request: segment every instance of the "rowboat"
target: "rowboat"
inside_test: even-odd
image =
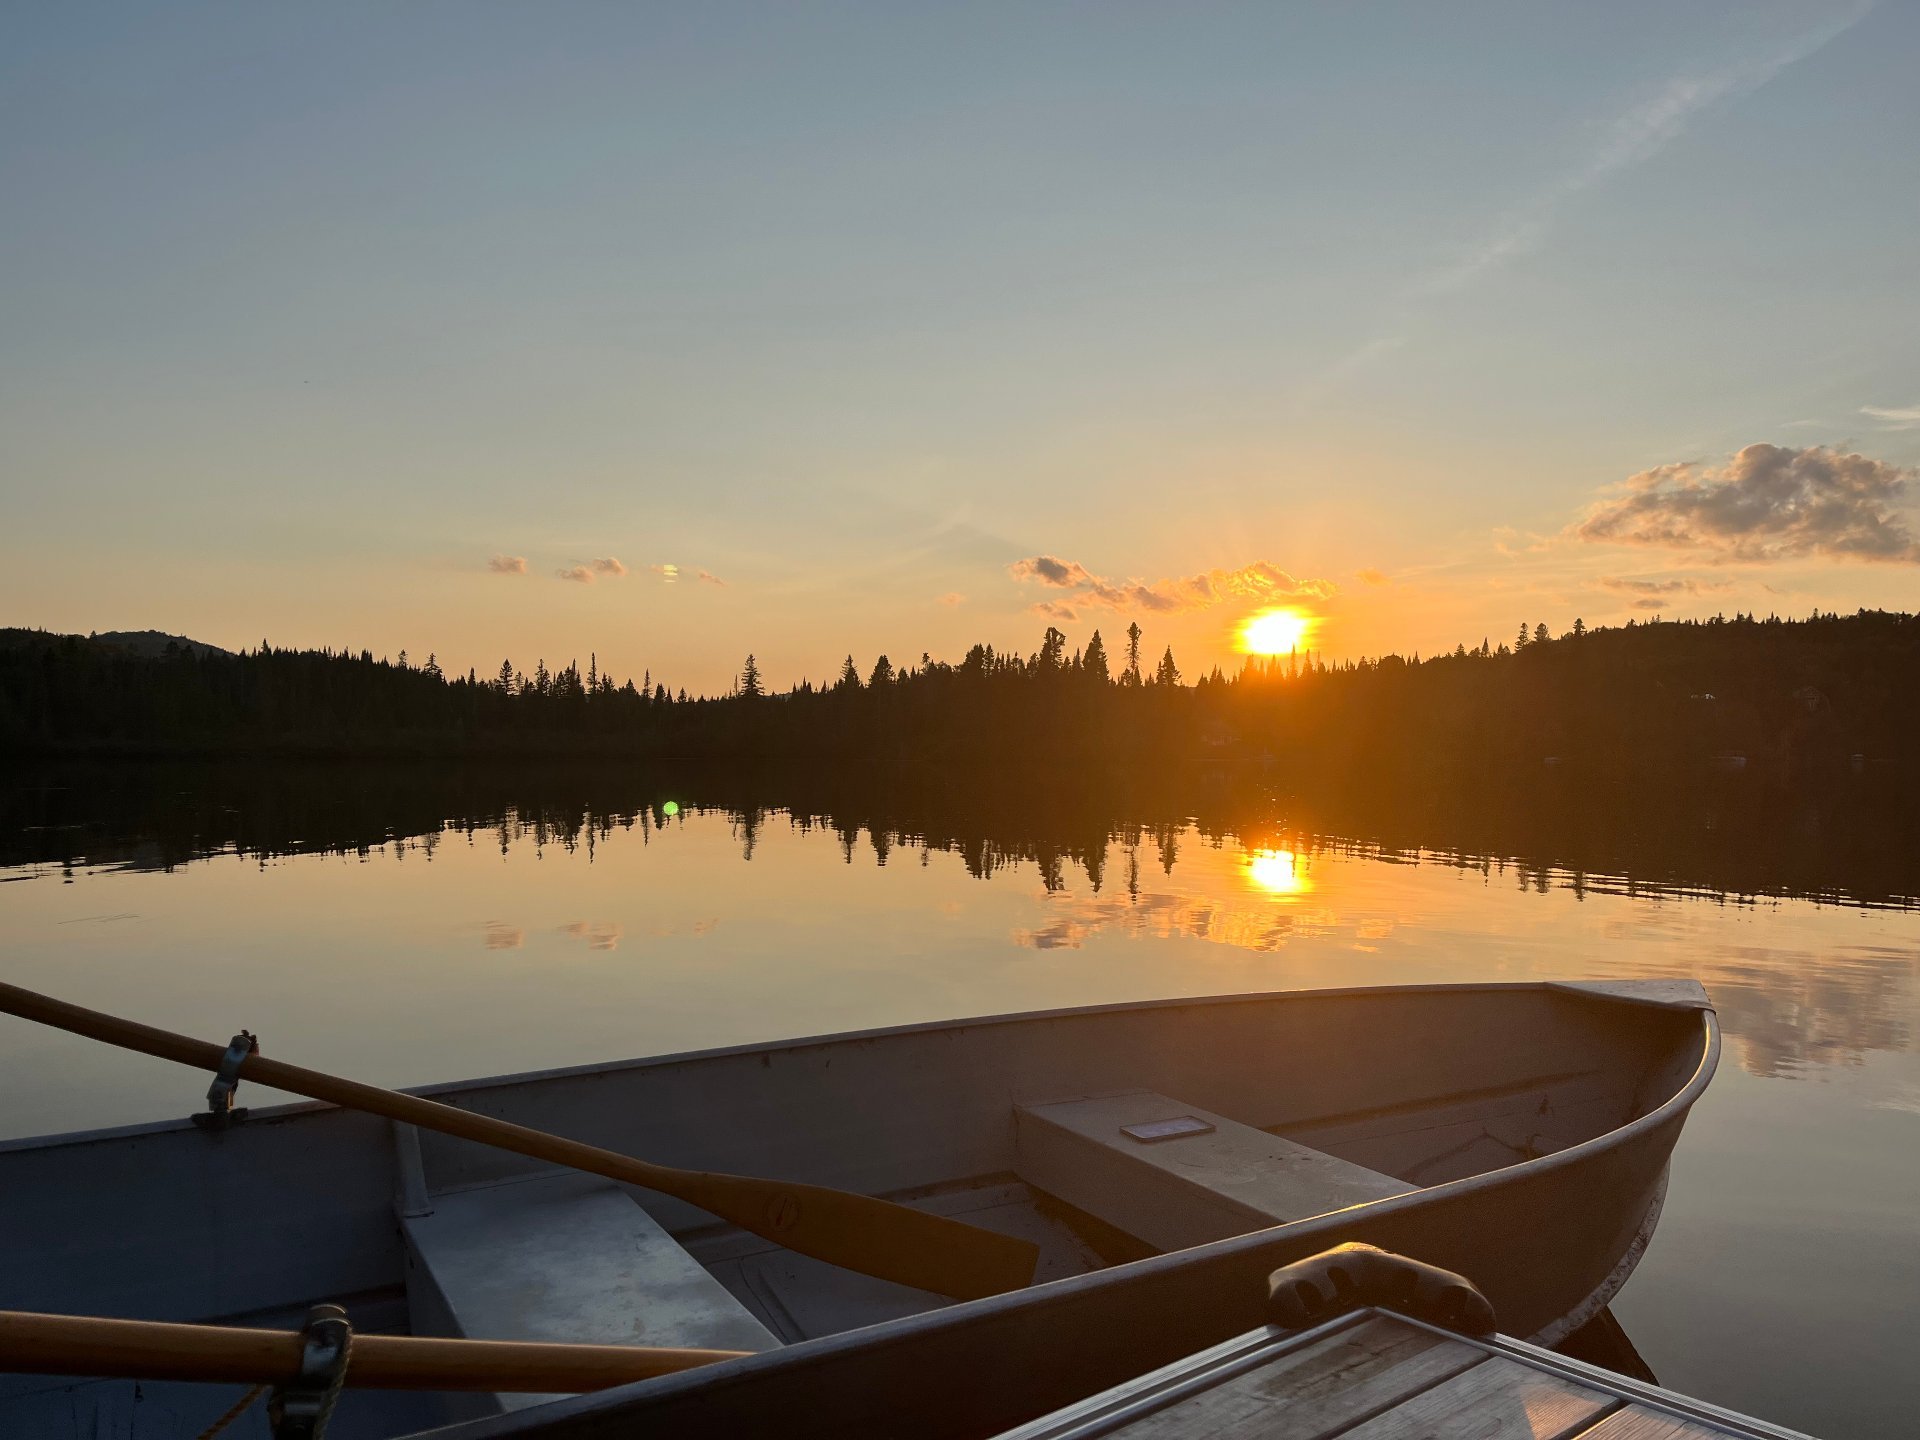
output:
[[[0,1308],[255,1326],[296,1325],[313,1301],[339,1302],[359,1332],[722,1350],[736,1358],[571,1399],[503,1389],[451,1395],[348,1390],[331,1434],[389,1438],[452,1421],[472,1436],[668,1433],[979,1435],[1022,1422],[1258,1325],[1263,1276],[1341,1241],[1363,1241],[1475,1277],[1510,1333],[1550,1347],[1598,1313],[1630,1275],[1658,1221],[1672,1148],[1718,1057],[1718,1030],[1704,990],[1691,982],[1589,982],[1341,989],[1109,1005],[902,1027],[423,1087],[414,1096],[688,1170],[757,1173],[886,1199],[1032,1242],[1039,1259],[1031,1287],[962,1302],[803,1256],[679,1199],[333,1105],[276,1105],[224,1126],[176,1121],[0,1144]],[[241,1390],[200,1384],[0,1375],[0,1433],[197,1435]]]

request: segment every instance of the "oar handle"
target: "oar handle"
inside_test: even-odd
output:
[[[0,1311],[0,1372],[205,1382],[284,1383],[298,1378],[305,1339],[304,1332]],[[749,1352],[718,1350],[498,1341],[355,1334],[345,1381],[351,1387],[452,1391],[582,1393],[732,1359]]]
[[[663,1166],[414,1095],[373,1086],[267,1058],[255,1052],[243,1060],[239,1074],[256,1083],[485,1144],[673,1196],[798,1252],[905,1285],[961,1299],[980,1298],[1023,1287],[1031,1281],[1039,1250],[1029,1242],[868,1196],[818,1186]],[[218,1069],[228,1049],[0,983],[0,1011],[129,1049],[203,1069]]]

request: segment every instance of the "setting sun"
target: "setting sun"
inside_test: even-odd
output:
[[[1313,618],[1293,609],[1275,609],[1261,612],[1251,617],[1243,624],[1239,633],[1239,648],[1245,653],[1260,655],[1282,655],[1300,649],[1313,625]]]

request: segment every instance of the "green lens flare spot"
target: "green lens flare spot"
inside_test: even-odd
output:
[[[662,807],[662,812],[665,816],[672,817],[678,815],[680,811],[679,803],[669,800]]]

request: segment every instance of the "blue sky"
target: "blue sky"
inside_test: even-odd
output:
[[[485,668],[581,656],[711,689],[753,649],[775,682],[830,673],[842,654],[953,657],[973,639],[1030,649],[1054,616],[1076,643],[1136,618],[1189,668],[1221,658],[1249,606],[1293,603],[1322,617],[1316,641],[1333,654],[1440,648],[1517,628],[1743,610],[1916,606],[1912,471],[1920,444],[1920,6],[1701,4],[1239,7],[11,5],[0,18],[0,621],[68,630],[161,626],[223,644],[351,644]],[[1046,584],[1035,557],[1074,565],[1086,582]],[[1637,519],[1582,523],[1626,496]]]

